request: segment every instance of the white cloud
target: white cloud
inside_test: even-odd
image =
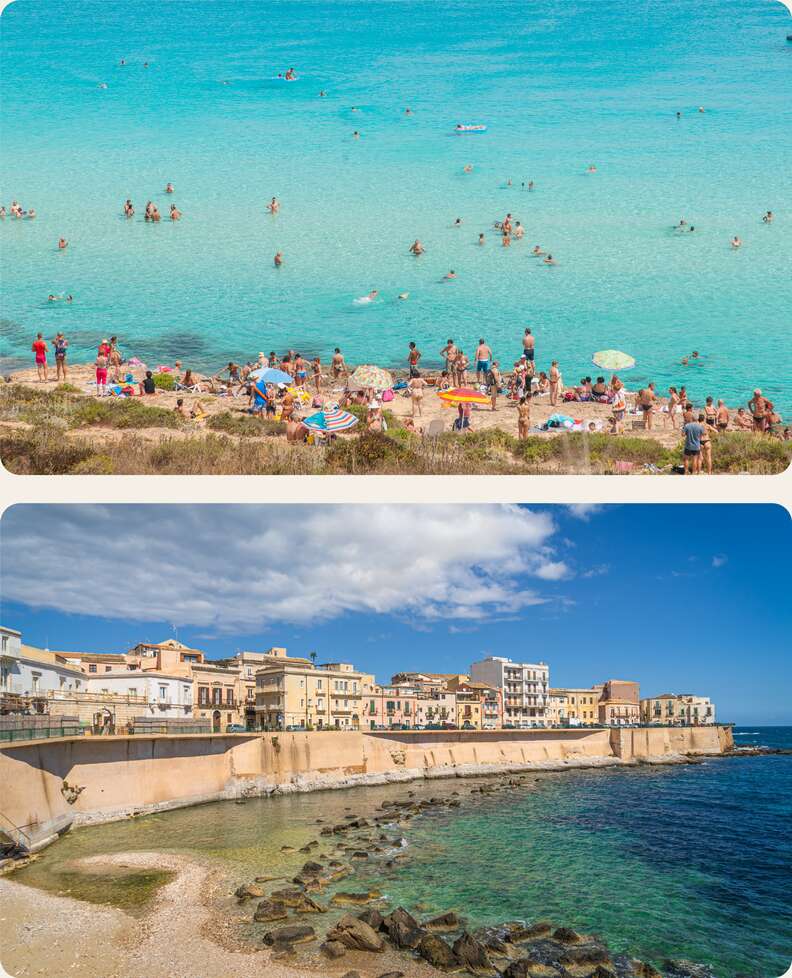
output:
[[[717,569],[725,565],[728,561],[728,557],[722,554],[713,556],[712,561],[712,567]]]
[[[591,578],[606,575],[610,569],[610,565],[606,564],[599,564],[589,568],[581,574],[581,577],[588,579]]]
[[[30,606],[106,618],[175,623],[225,632],[248,633],[283,623],[309,624],[357,611],[396,615],[420,627],[442,621],[461,627],[551,601],[529,581],[558,581],[570,575],[565,563],[553,561],[552,542],[556,529],[550,514],[511,506],[376,506],[117,506],[17,506],[7,511],[2,522],[3,598]]]
[[[592,516],[597,514],[602,511],[603,507],[598,504],[578,503],[580,504],[570,504],[567,509],[571,515],[576,518],[588,522]]]

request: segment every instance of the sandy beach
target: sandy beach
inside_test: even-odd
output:
[[[244,946],[238,936],[238,921],[230,916],[226,922],[212,909],[211,900],[229,888],[219,872],[186,858],[162,853],[133,852],[78,860],[81,867],[91,871],[129,866],[174,871],[174,879],[160,888],[142,920],[116,908],[92,904],[25,886],[8,877],[0,879],[0,925],[4,931],[1,964],[13,978],[34,976],[86,978],[148,978],[166,975],[170,978],[252,978],[339,978],[354,968],[362,978],[374,978],[397,968],[400,958],[390,949],[379,955],[350,952],[337,964],[317,955],[296,967],[274,960],[270,949],[255,950]],[[418,961],[410,964],[410,978],[430,978],[438,972]]]

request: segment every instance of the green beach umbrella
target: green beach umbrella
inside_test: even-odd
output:
[[[596,352],[593,356],[592,362],[597,366],[605,370],[614,371],[626,370],[635,366],[635,359],[622,351],[614,350],[604,350]]]

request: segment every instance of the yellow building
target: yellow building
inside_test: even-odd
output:
[[[307,659],[285,658],[269,662],[256,672],[256,713],[258,725],[270,729],[360,729],[363,712],[363,693],[373,685],[373,677],[356,671],[349,663],[330,663],[317,666]]]
[[[591,688],[550,688],[549,693],[549,701],[548,705],[553,716],[558,716],[558,720],[550,721],[563,726],[598,725],[599,719],[600,687]]]
[[[690,725],[713,724],[715,720],[715,706],[708,697],[698,696],[691,694],[673,694],[669,693],[650,698],[645,698],[640,701],[641,723],[657,725]]]

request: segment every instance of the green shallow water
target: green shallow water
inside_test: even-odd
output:
[[[332,825],[350,814],[372,815],[385,799],[442,796],[458,791],[462,808],[428,813],[389,833],[407,837],[406,859],[391,870],[374,860],[321,895],[323,901],[336,890],[380,889],[391,905],[402,905],[422,916],[454,908],[474,926],[514,919],[545,919],[603,937],[614,951],[630,953],[659,965],[667,958],[686,958],[710,965],[720,978],[748,974],[769,978],[784,973],[792,946],[792,903],[788,891],[790,795],[776,792],[792,779],[792,758],[746,758],[684,767],[572,772],[531,776],[526,787],[484,796],[469,792],[484,781],[457,780],[249,800],[243,805],[219,803],[75,831],[17,875],[21,882],[97,903],[112,903],[134,914],[142,912],[165,876],[155,873],[114,874],[109,881],[75,872],[74,860],[90,855],[138,851],[161,851],[201,858],[228,877],[228,890],[217,898],[217,911],[249,918],[252,904],[238,909],[231,895],[236,886],[258,875],[291,878],[305,861],[332,852],[316,820]],[[241,923],[241,933],[258,942],[269,925]],[[321,843],[310,856],[281,847],[299,848],[315,838]],[[323,931],[336,914],[308,920]]]

